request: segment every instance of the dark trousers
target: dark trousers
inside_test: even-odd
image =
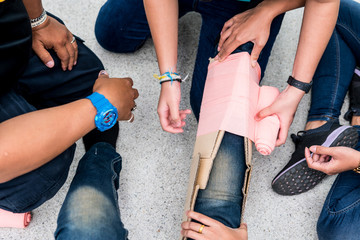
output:
[[[41,61],[33,51],[31,54],[27,66],[21,76],[11,89],[0,95],[0,123],[19,115],[45,108],[52,107],[68,103],[85,97],[91,94],[93,85],[100,71],[104,68],[101,62],[93,52],[85,46],[80,38],[77,38],[78,50],[78,60],[72,71],[63,71],[59,60],[54,51],[49,50],[55,62],[55,66],[51,69],[47,68]],[[54,196],[64,183],[74,156],[75,148],[75,144],[51,161],[37,169],[0,185],[0,208],[14,212],[26,212],[34,209],[46,201]],[[118,136],[118,124],[115,127],[102,134]],[[89,134],[103,136],[99,131],[94,130]],[[86,146],[86,136],[84,142]],[[21,151],[21,145],[18,150]],[[0,56],[2,58],[7,56]]]

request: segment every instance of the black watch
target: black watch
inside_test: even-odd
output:
[[[301,90],[305,92],[306,93],[308,93],[310,91],[312,84],[312,82],[308,83],[305,83],[297,80],[291,76],[289,76],[287,83],[291,86],[292,86]]]

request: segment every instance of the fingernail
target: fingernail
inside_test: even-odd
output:
[[[108,71],[102,70],[101,70],[99,74],[99,76],[102,75],[110,75],[106,72]]]
[[[50,61],[45,64],[48,68],[52,68],[54,65],[54,61]]]
[[[75,61],[74,64],[75,66],[77,63],[77,61]]]
[[[220,47],[218,47],[217,49],[218,53],[220,51]]]
[[[252,60],[252,64],[251,62],[252,67],[255,67],[257,62],[256,60]]]
[[[311,146],[310,149],[311,152],[316,152],[316,146]]]

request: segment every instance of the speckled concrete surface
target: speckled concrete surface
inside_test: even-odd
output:
[[[156,58],[152,40],[147,41],[143,48],[134,54],[115,54],[102,49],[96,41],[94,34],[94,25],[98,11],[105,0],[44,0],[44,5],[47,10],[62,18],[70,30],[85,40],[87,45],[98,55],[112,76],[129,76],[133,78],[135,87],[139,89],[140,96],[137,101],[138,109],[135,113],[135,123],[121,123],[121,133],[117,150],[123,156],[123,165],[119,195],[119,202],[123,221],[130,234],[130,240],[171,240],[178,239],[181,219],[187,184],[188,175],[196,129],[196,120],[191,116],[187,121],[187,125],[183,134],[177,135],[168,134],[161,130],[156,112],[160,85],[152,78],[152,74],[158,72]],[[316,239],[316,222],[324,200],[334,178],[329,177],[313,190],[298,196],[290,197],[279,196],[271,190],[270,181],[288,161],[293,149],[292,143],[289,138],[285,145],[275,150],[270,157],[263,157],[255,151],[253,160],[254,164],[249,197],[244,218],[249,227],[249,239],[254,240],[272,239],[281,240],[309,240]],[[272,53],[263,83],[285,89],[287,76],[291,73],[302,15],[301,9],[287,14]],[[55,197],[33,212],[33,220],[27,229],[0,229],[0,239],[52,239],[58,212],[64,199],[78,162],[84,152],[83,145],[79,142],[74,162],[67,182]],[[199,15],[191,12],[180,20],[179,72],[192,74],[195,58],[196,48],[201,20]],[[290,132],[295,132],[303,128],[308,108],[309,96],[305,96],[301,103]],[[189,108],[189,97],[190,82],[183,84],[182,106]]]

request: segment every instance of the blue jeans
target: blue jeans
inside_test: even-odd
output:
[[[356,65],[360,65],[360,14],[360,4],[352,0],[341,0],[339,14],[335,29],[314,75],[313,82],[311,104],[308,116],[308,121],[324,120],[327,121],[339,117],[342,106],[355,69]]]
[[[101,62],[92,51],[85,46],[80,38],[77,38],[78,50],[78,62],[72,71],[63,71],[59,60],[54,51],[49,51],[55,62],[55,66],[51,69],[47,68],[41,61],[35,53],[31,51],[31,44],[29,47],[30,55],[27,66],[21,76],[11,89],[0,94],[0,123],[19,115],[45,108],[52,107],[71,102],[87,96],[92,93],[92,88],[100,70],[104,69]],[[0,184],[0,208],[17,213],[30,211],[36,208],[54,196],[64,183],[67,177],[69,169],[73,159],[75,148],[75,144],[58,156],[49,162],[35,170],[4,183]],[[61,20],[54,16],[61,24]],[[108,131],[118,131],[116,129]],[[28,16],[24,7],[25,14]]]
[[[353,171],[348,171],[339,174],[336,179],[326,199],[317,224],[317,231],[319,240],[336,240],[340,239],[345,240],[358,240],[360,236],[358,231],[360,224],[360,174]],[[360,152],[360,139],[356,149]],[[359,134],[360,134],[360,126],[356,126]]]
[[[219,39],[219,35],[225,22],[234,16],[256,6],[259,1],[252,1],[249,3],[232,0],[213,0],[209,1],[191,0],[179,0],[179,15],[180,17],[191,11],[195,11],[201,14],[202,20],[198,49],[192,81],[192,85],[190,95],[191,106],[196,117],[198,119],[207,72],[210,57],[215,57],[217,53],[217,44]],[[140,48],[148,37],[150,37],[150,30],[148,25],[142,0],[108,0],[101,9],[98,15],[95,27],[95,33],[98,41],[101,46],[110,51],[117,52],[133,52]],[[273,22],[269,39],[260,56],[259,63],[264,73],[273,44],[281,26],[283,15],[276,17]]]
[[[341,0],[339,15],[336,26],[329,43],[319,64],[313,79],[312,99],[308,117],[308,121],[325,120],[325,121],[339,117],[341,108],[353,75],[355,66],[360,64],[360,14],[360,3],[350,0]],[[339,174],[334,183],[326,199],[318,221],[317,228],[318,236],[320,240],[343,239],[359,239],[358,227],[360,226],[360,175],[352,171],[348,171]],[[360,151],[360,143],[356,148]],[[359,132],[360,132],[360,127],[356,126]]]
[[[120,213],[118,205],[118,199],[117,190],[119,187],[119,176],[122,165],[122,161],[121,157],[110,144],[104,143],[97,143],[86,153],[80,161],[77,170],[59,214],[57,222],[58,225],[55,234],[55,239],[73,240],[83,240],[88,239],[97,240],[110,239],[119,240],[126,240],[128,233],[120,219]]]
[[[214,162],[207,188],[200,191],[196,203],[195,210],[220,221],[230,227],[239,227],[240,223],[242,200],[243,196],[241,190],[243,186],[245,166],[244,143],[243,137],[237,136],[226,132]],[[201,14],[202,20],[198,49],[190,94],[190,101],[193,112],[198,120],[206,77],[209,57],[215,57],[217,53],[217,45],[221,30],[225,22],[237,14],[245,11],[256,6],[259,1],[252,1],[248,3],[231,0],[214,0],[210,1],[188,0],[179,0],[179,13],[180,17],[191,11],[195,11]],[[141,47],[150,34],[142,0],[108,0],[99,12],[95,27],[95,34],[100,45],[106,49],[115,52],[133,52]],[[258,61],[264,73],[272,47],[280,28],[284,16],[283,14],[274,19],[271,28],[269,39]],[[247,43],[239,47],[238,51],[251,51],[253,43]]]

